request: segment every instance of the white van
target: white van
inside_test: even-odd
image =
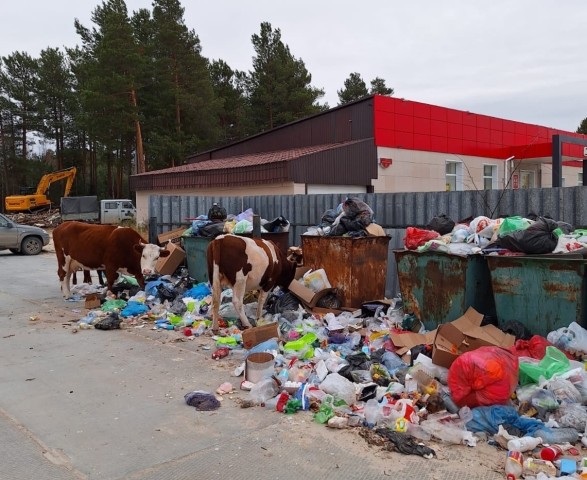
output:
[[[100,222],[103,224],[118,224],[126,220],[134,220],[136,216],[136,208],[130,199],[106,199],[100,201]]]

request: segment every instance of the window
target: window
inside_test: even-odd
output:
[[[109,209],[117,209],[118,207],[118,206],[116,202],[105,202],[104,207],[104,208]]]
[[[463,189],[462,162],[447,161],[445,167],[446,191],[462,191]]]
[[[520,172],[521,176],[521,183],[520,187],[523,189],[535,188],[535,172],[531,171],[525,171],[523,170]]]
[[[583,173],[581,172],[582,173],[578,173],[578,179],[577,186],[583,186]]]
[[[483,186],[484,190],[491,190],[497,188],[497,165],[483,165]]]

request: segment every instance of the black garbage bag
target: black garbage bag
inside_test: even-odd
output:
[[[563,234],[567,235],[573,232],[575,229],[572,225],[566,222],[561,221],[557,221],[558,228],[562,229]]]
[[[417,443],[409,434],[395,431],[384,428],[377,428],[375,432],[390,442],[388,449],[409,455],[417,455],[429,458],[433,457],[436,453],[433,449]]]
[[[371,362],[369,358],[365,353],[361,352],[357,352],[350,355],[345,358],[350,363],[340,369],[337,373],[351,381],[355,382],[354,381],[352,374],[353,371],[358,370],[370,370]]]
[[[157,288],[157,295],[162,302],[166,300],[172,303],[178,295],[175,289],[171,285],[167,285],[162,283],[162,284],[157,285],[156,290]]]
[[[185,303],[181,298],[177,297],[176,297],[169,309],[173,314],[182,316],[187,310],[187,307]]]
[[[279,216],[271,221],[267,222],[262,225],[265,230],[270,233],[278,233],[283,232],[286,227],[289,226],[290,222],[282,216]]]
[[[198,229],[198,234],[203,237],[210,238],[214,238],[224,233],[224,227],[225,225],[223,221],[214,223],[210,223]]]
[[[504,332],[515,336],[516,340],[528,340],[532,337],[532,333],[530,331],[525,325],[520,322],[516,320],[511,320],[504,323],[503,327],[500,329]]]
[[[557,236],[553,232],[559,225],[553,220],[542,217],[538,217],[535,223],[534,223],[524,230],[515,231],[499,237],[494,243],[496,245],[514,252],[519,252],[529,254],[541,254],[550,253],[556,248],[558,240]]]
[[[264,306],[266,311],[271,314],[283,313],[289,311],[295,311],[299,309],[300,302],[294,295],[288,292],[278,291],[280,292],[272,292],[268,297]]]
[[[104,330],[120,329],[120,324],[122,320],[116,312],[110,312],[107,316],[102,318],[98,321],[93,324],[95,329]]]
[[[208,219],[215,222],[219,221],[224,222],[227,218],[227,213],[226,209],[217,203],[213,203],[212,207],[208,210]]]
[[[327,209],[323,214],[321,220],[320,226],[323,227],[332,225],[337,217],[338,215],[335,209]]]
[[[426,229],[435,231],[442,235],[446,234],[451,233],[456,223],[445,214],[441,214],[432,218],[428,224],[427,223]]]
[[[341,301],[337,293],[333,291],[326,294],[321,298],[318,301],[316,305],[321,308],[338,309],[341,307]]]

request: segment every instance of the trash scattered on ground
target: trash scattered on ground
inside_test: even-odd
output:
[[[440,445],[462,445],[474,448],[481,441],[503,451],[503,469],[517,478],[552,478],[558,475],[587,475],[587,460],[581,458],[587,445],[587,330],[577,322],[551,331],[547,336],[536,335],[526,323],[486,324],[486,317],[470,307],[457,319],[447,317],[435,331],[426,331],[427,318],[415,318],[413,312],[406,312],[402,296],[365,302],[360,310],[315,309],[302,302],[283,301],[284,291],[274,291],[267,300],[264,316],[255,319],[256,296],[248,297],[246,314],[257,326],[243,332],[232,302],[232,291],[224,290],[219,308],[223,319],[218,334],[211,332],[211,297],[208,283],[194,283],[186,274],[180,278],[167,276],[147,282],[145,291],[132,291],[132,285],[125,285],[116,298],[102,298],[102,307],[91,310],[75,325],[76,329],[107,328],[148,326],[161,333],[185,340],[196,339],[209,360],[230,366],[226,377],[237,377],[238,383],[225,382],[213,393],[197,390],[184,395],[187,404],[204,411],[217,409],[224,394],[244,408],[263,408],[287,415],[307,415],[316,423],[332,429],[354,429],[370,444],[387,450],[432,458]],[[481,253],[486,249],[503,254],[504,236],[529,230],[528,238],[519,234],[516,242],[527,242],[535,251],[557,246],[560,235],[573,235],[575,243],[587,246],[587,231],[573,230],[546,219],[509,218],[496,220],[477,218],[464,225],[439,215],[428,225],[440,230],[408,229],[405,245],[424,251],[451,252],[453,243],[470,244],[469,253]],[[368,205],[355,204],[352,217],[348,212],[333,212],[328,221],[338,218],[349,226],[372,220],[374,215]],[[306,288],[320,291],[331,286],[326,272],[317,270],[299,280]],[[220,210],[209,216],[221,217],[225,214]]]

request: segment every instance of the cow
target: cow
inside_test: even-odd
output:
[[[223,287],[233,288],[232,302],[244,329],[252,327],[244,312],[243,298],[246,292],[260,288],[257,310],[257,319],[260,318],[265,301],[269,293],[276,285],[286,289],[294,278],[297,265],[295,261],[289,260],[286,256],[272,241],[255,238],[243,237],[229,234],[219,236],[210,242],[207,251],[207,263],[209,280],[212,287],[212,332],[218,332],[219,311],[221,292]]]
[[[79,270],[105,270],[108,290],[112,291],[114,283],[118,277],[118,273],[127,273],[135,276],[140,286],[144,288],[144,275],[149,275],[155,272],[155,264],[159,258],[168,256],[170,252],[163,248],[153,244],[148,244],[133,228],[108,225],[97,225],[72,221],[61,224],[53,230],[53,239],[58,265],[58,275],[61,285],[63,296],[68,299],[71,295],[70,288],[70,280],[73,273]]]

